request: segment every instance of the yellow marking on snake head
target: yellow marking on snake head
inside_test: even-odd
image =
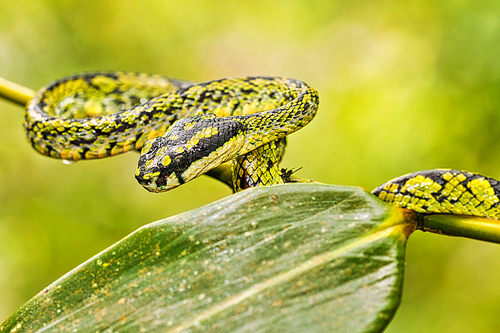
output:
[[[188,140],[186,144],[186,148],[190,149],[200,142],[198,141],[203,138],[208,138],[219,133],[218,129],[215,127],[207,127],[198,132]]]
[[[169,155],[165,155],[165,156],[162,160],[162,162],[161,160],[162,165],[167,166],[171,163],[171,159]]]
[[[196,135],[190,138],[186,143],[186,147],[189,149],[190,149],[194,146],[199,143],[199,133],[196,133]]]
[[[174,149],[174,151],[180,154],[185,152],[185,151],[184,147],[178,147]]]
[[[147,161],[146,161],[145,165],[146,169],[150,169],[153,165],[154,167],[155,161],[155,159],[151,159]]]
[[[143,146],[141,151],[141,155],[143,155],[149,152],[149,151],[151,147],[153,142],[152,140],[148,140]]]
[[[158,156],[162,156],[164,155],[168,152],[168,148],[167,146],[163,146],[157,151],[156,155]]]
[[[211,127],[210,130],[211,130],[210,135],[213,136],[219,134],[218,128],[214,127]]]
[[[193,122],[189,123],[186,123],[184,126],[184,130],[188,130],[194,127],[195,123]]]

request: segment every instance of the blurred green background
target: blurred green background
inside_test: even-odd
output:
[[[290,1],[158,1],[106,0],[90,2],[56,0],[38,1],[0,1],[0,76],[34,89],[62,76],[90,70],[123,70],[156,73],[188,80],[201,81],[231,76],[258,75],[282,75],[306,81],[321,93],[320,112],[311,124],[291,137],[283,166],[304,168],[297,175],[332,184],[356,185],[371,189],[394,177],[418,170],[446,167],[471,170],[500,179],[500,1]],[[231,193],[224,185],[205,177],[165,194],[150,194],[137,184],[134,175],[138,155],[133,153],[97,161],[85,161],[70,165],[37,154],[27,143],[21,125],[23,108],[0,99],[0,322],[52,281],[144,224],[210,203]],[[418,232],[411,236],[407,248],[407,267],[402,304],[387,332],[497,332],[500,325],[500,246]]]

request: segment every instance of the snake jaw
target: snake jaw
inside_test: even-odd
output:
[[[158,193],[170,190],[182,184],[177,177],[176,173],[174,173],[169,176],[162,175],[158,176],[154,179],[149,182],[145,183],[140,182],[143,187],[149,191],[152,192]]]
[[[218,118],[213,115],[204,115],[185,118],[177,122],[162,136],[146,142],[141,152],[136,173],[136,178],[141,185],[151,192],[162,192],[170,190],[191,180],[227,161],[235,158],[243,146],[245,141],[244,131],[246,127],[239,122],[226,118]]]

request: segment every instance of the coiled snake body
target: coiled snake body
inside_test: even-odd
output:
[[[305,126],[315,116],[319,100],[317,92],[301,81],[278,77],[251,77],[223,79],[197,84],[146,74],[113,72],[80,74],[56,81],[41,89],[28,106],[24,124],[28,138],[35,149],[44,155],[67,160],[93,159],[111,156],[132,150],[142,150],[136,174],[138,181],[147,189],[154,192],[169,190],[194,178],[227,161],[231,161],[233,190],[238,191],[247,187],[269,185],[283,183],[278,166],[284,150],[285,136]]]
[[[302,81],[279,77],[251,77],[222,79],[196,84],[155,75],[119,72],[101,72],[74,75],[54,82],[41,89],[29,104],[25,116],[24,126],[29,140],[34,148],[42,154],[67,160],[94,159],[108,157],[132,150],[142,150],[135,177],[148,191],[159,192],[169,190],[219,166],[230,171],[233,190],[238,191],[249,187],[279,184],[288,181],[289,173],[280,171],[279,166],[284,150],[286,136],[308,124],[316,114],[319,102],[318,93]],[[500,218],[500,185],[498,181],[481,175],[464,171],[443,169],[423,171],[396,178],[376,188],[372,193],[391,204],[424,213],[448,213]]]

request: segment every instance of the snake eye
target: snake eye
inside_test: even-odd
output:
[[[175,157],[173,161],[174,162],[173,166],[175,171],[184,171],[188,166],[188,160],[182,157],[184,156],[180,155],[176,157]]]

